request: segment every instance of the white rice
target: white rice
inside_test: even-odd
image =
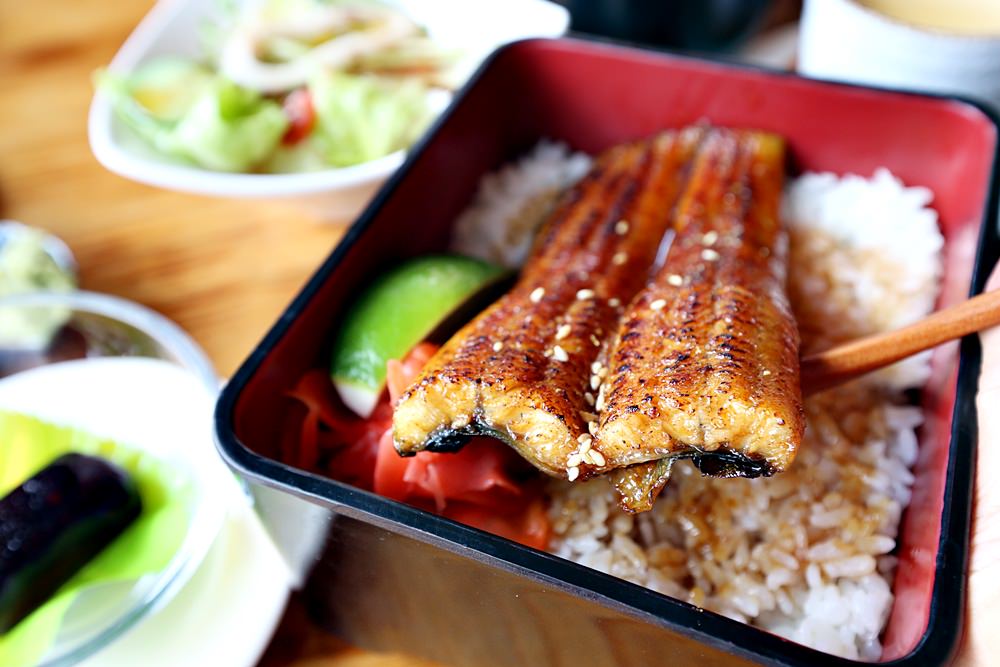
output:
[[[558,195],[565,189],[579,180],[589,169],[592,160],[585,154],[571,151],[563,144],[543,140],[527,155],[483,177],[472,204],[456,221],[451,246],[456,252],[486,260],[512,269],[523,264],[528,254],[536,231],[551,209]]]
[[[675,465],[673,477],[652,511],[632,517],[618,507],[616,495],[604,479],[583,483],[551,482],[551,516],[554,526],[553,553],[841,657],[873,661],[881,658],[880,636],[891,608],[896,540],[901,514],[909,502],[917,449],[916,429],[924,420],[920,409],[907,405],[902,390],[921,385],[928,376],[928,358],[920,356],[862,380],[806,400],[807,432],[795,464],[784,475],[754,480],[705,478],[688,464]],[[912,322],[931,311],[940,285],[942,240],[926,188],[907,188],[883,168],[870,179],[808,173],[789,184],[783,208],[791,239],[789,290],[799,323],[805,351]],[[537,223],[507,225],[542,188],[528,184],[544,170],[552,172],[544,188],[574,181],[584,169],[584,159],[546,143],[529,157],[485,180],[475,205],[462,219],[458,248],[508,265],[524,258]],[[502,253],[507,228],[517,230],[516,247]]]
[[[792,234],[793,264],[807,266],[817,261],[822,264],[797,276],[789,285],[793,297],[809,312],[800,313],[807,351],[825,348],[853,337],[898,328],[917,321],[933,309],[941,279],[943,238],[939,231],[936,212],[928,207],[933,195],[927,188],[906,187],[886,169],[878,169],[870,180],[852,174],[841,178],[829,173],[803,175],[788,186],[782,212]],[[927,380],[929,351],[870,376],[871,380],[900,389],[922,385]],[[828,318],[811,306],[822,308],[832,297],[842,304],[840,317]]]

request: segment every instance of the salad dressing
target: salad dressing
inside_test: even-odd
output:
[[[299,15],[292,16],[280,21],[251,20],[234,31],[224,45],[219,60],[219,73],[236,83],[264,93],[280,93],[305,85],[316,72],[322,69],[344,69],[350,67],[359,57],[372,55],[397,43],[401,40],[419,34],[418,26],[398,11],[373,5],[342,5],[333,4],[315,6]],[[310,42],[321,36],[329,36],[310,48],[303,44],[301,54],[286,60],[266,59],[269,41],[284,45],[289,38]]]

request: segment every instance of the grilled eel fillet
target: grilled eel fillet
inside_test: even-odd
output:
[[[787,238],[778,216],[784,168],[784,142],[777,136],[758,132],[715,130],[700,151],[689,184],[678,204],[674,224],[676,234],[662,268],[628,308],[610,353],[606,382],[601,385],[597,404],[601,415],[594,445],[609,469],[632,465],[611,475],[627,509],[648,510],[668,477],[672,460],[690,457],[705,475],[754,477],[783,471],[793,460],[804,430],[798,361],[798,333],[785,290],[787,263]]]
[[[616,147],[601,155],[581,182],[565,194],[549,218],[515,287],[453,336],[429,362],[414,384],[400,398],[393,415],[394,443],[401,456],[424,450],[449,451],[461,446],[472,435],[492,435],[510,444],[527,460],[549,475],[573,478],[581,471],[567,462],[596,425],[590,381],[592,367],[604,343],[616,329],[624,307],[643,286],[669,223],[670,213],[686,179],[686,167],[706,132],[703,128],[690,128],[677,132],[665,132],[649,140]]]

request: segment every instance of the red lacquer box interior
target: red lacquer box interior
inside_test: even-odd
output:
[[[453,220],[471,199],[480,177],[547,137],[592,154],[614,144],[697,122],[770,130],[787,137],[795,169],[869,175],[883,165],[909,184],[930,187],[946,240],[946,275],[941,307],[979,290],[997,255],[995,160],[998,128],[989,114],[967,102],[805,80],[792,76],[590,42],[533,40],[508,46],[495,53],[353,227],[226,388],[217,412],[217,435],[223,455],[253,488],[261,515],[302,580],[303,594],[318,621],[349,639],[372,648],[410,652],[457,665],[636,665],[697,662],[707,664],[852,664],[589,569],[277,461],[288,391],[308,368],[325,366],[339,314],[364,283],[399,259],[446,249]],[[921,431],[913,500],[902,521],[894,605],[885,635],[883,661],[914,665],[945,661],[960,638],[976,435],[974,398],[979,367],[978,341],[972,337],[958,344],[939,349],[934,358],[934,378],[921,395],[929,419]]]

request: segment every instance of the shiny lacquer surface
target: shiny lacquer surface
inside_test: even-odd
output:
[[[909,184],[932,188],[947,246],[946,286],[940,304],[952,304],[968,291],[974,258],[988,267],[997,256],[996,199],[993,171],[998,132],[991,116],[965,102],[837,85],[703,61],[571,40],[522,42],[499,51],[356,224],[229,385],[217,412],[220,447],[231,464],[267,495],[288,494],[329,513],[320,545],[301,563],[306,596],[314,616],[344,636],[371,647],[406,651],[457,665],[654,665],[670,654],[683,663],[736,664],[758,661],[793,665],[850,663],[562,560],[278,462],[279,433],[289,404],[282,396],[306,369],[324,365],[338,314],[364,281],[398,259],[446,248],[452,222],[470,198],[480,176],[547,136],[592,153],[622,142],[700,121],[779,132],[787,140],[792,169],[869,174],[885,165]],[[894,607],[885,638],[885,659],[918,665],[947,659],[960,634],[975,428],[974,392],[980,357],[976,341],[963,340],[961,362],[955,346],[941,349],[935,358],[936,378],[922,395],[930,419],[922,431],[914,500],[904,519]],[[297,549],[302,540],[281,537],[292,517],[269,522],[285,549]]]

